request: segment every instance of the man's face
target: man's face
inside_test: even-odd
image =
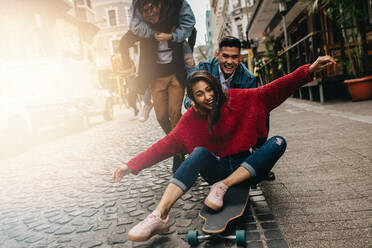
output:
[[[152,24],[156,24],[159,21],[161,4],[160,1],[158,5],[150,3],[148,3],[143,6],[141,10],[143,16],[145,20],[146,21]]]
[[[241,60],[241,55],[238,47],[231,47],[225,46],[227,47],[222,47],[219,52],[216,53],[216,57],[222,70],[225,75],[230,75],[235,71],[239,64]]]

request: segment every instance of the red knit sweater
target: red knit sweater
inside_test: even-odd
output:
[[[224,157],[248,150],[256,144],[258,138],[267,137],[266,124],[266,117],[269,112],[283,102],[299,88],[310,80],[308,73],[309,65],[304,65],[295,71],[272,82],[264,86],[253,89],[232,89],[228,91],[228,101],[222,106],[220,120],[213,128],[213,135],[211,135],[208,129],[208,121],[206,117],[201,115],[190,108],[182,117],[175,128],[168,135],[157,142],[148,149],[130,160],[127,164],[133,171],[136,175],[141,170],[151,166],[177,153],[191,153],[195,147],[203,147],[208,149],[219,157]]]

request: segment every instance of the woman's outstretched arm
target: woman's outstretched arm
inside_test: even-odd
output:
[[[181,136],[182,130],[186,130],[190,127],[187,126],[189,122],[190,114],[185,113],[180,120],[174,129],[166,136],[158,141],[150,147],[145,151],[139,154],[131,159],[127,162],[115,169],[112,175],[113,181],[117,182],[121,181],[123,177],[131,173],[134,174],[138,174],[142,170],[149,167],[175,154],[180,153],[187,153],[188,151],[185,145]]]
[[[329,56],[320,56],[314,63],[310,65],[305,65],[300,67],[295,71],[257,89],[259,97],[267,108],[270,111],[278,106],[283,102],[297,90],[311,80],[311,74],[322,71],[328,66],[336,63],[333,58]]]
[[[117,182],[121,181],[123,177],[131,173],[134,174],[138,174],[140,170],[150,167],[155,164],[177,153],[186,152],[184,148],[183,144],[177,136],[171,132],[171,133],[154,144],[149,148],[145,151],[139,154],[133,158],[129,161],[115,169],[112,176],[113,181]]]

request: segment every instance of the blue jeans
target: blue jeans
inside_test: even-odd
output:
[[[252,185],[259,183],[272,168],[282,155],[286,148],[286,142],[284,138],[279,136],[274,136],[266,141],[263,146],[250,155],[240,156],[247,153],[242,153],[225,157],[220,159],[214,154],[204,147],[196,147],[184,162],[179,167],[170,181],[178,186],[185,192],[189,190],[196,180],[199,173],[206,182],[213,184],[226,178],[241,166],[248,170],[250,174],[250,178],[244,183],[248,183]]]

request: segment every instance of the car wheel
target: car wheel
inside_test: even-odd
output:
[[[105,121],[109,121],[113,119],[114,115],[113,103],[110,101],[106,103],[105,111],[104,113],[104,117]]]

